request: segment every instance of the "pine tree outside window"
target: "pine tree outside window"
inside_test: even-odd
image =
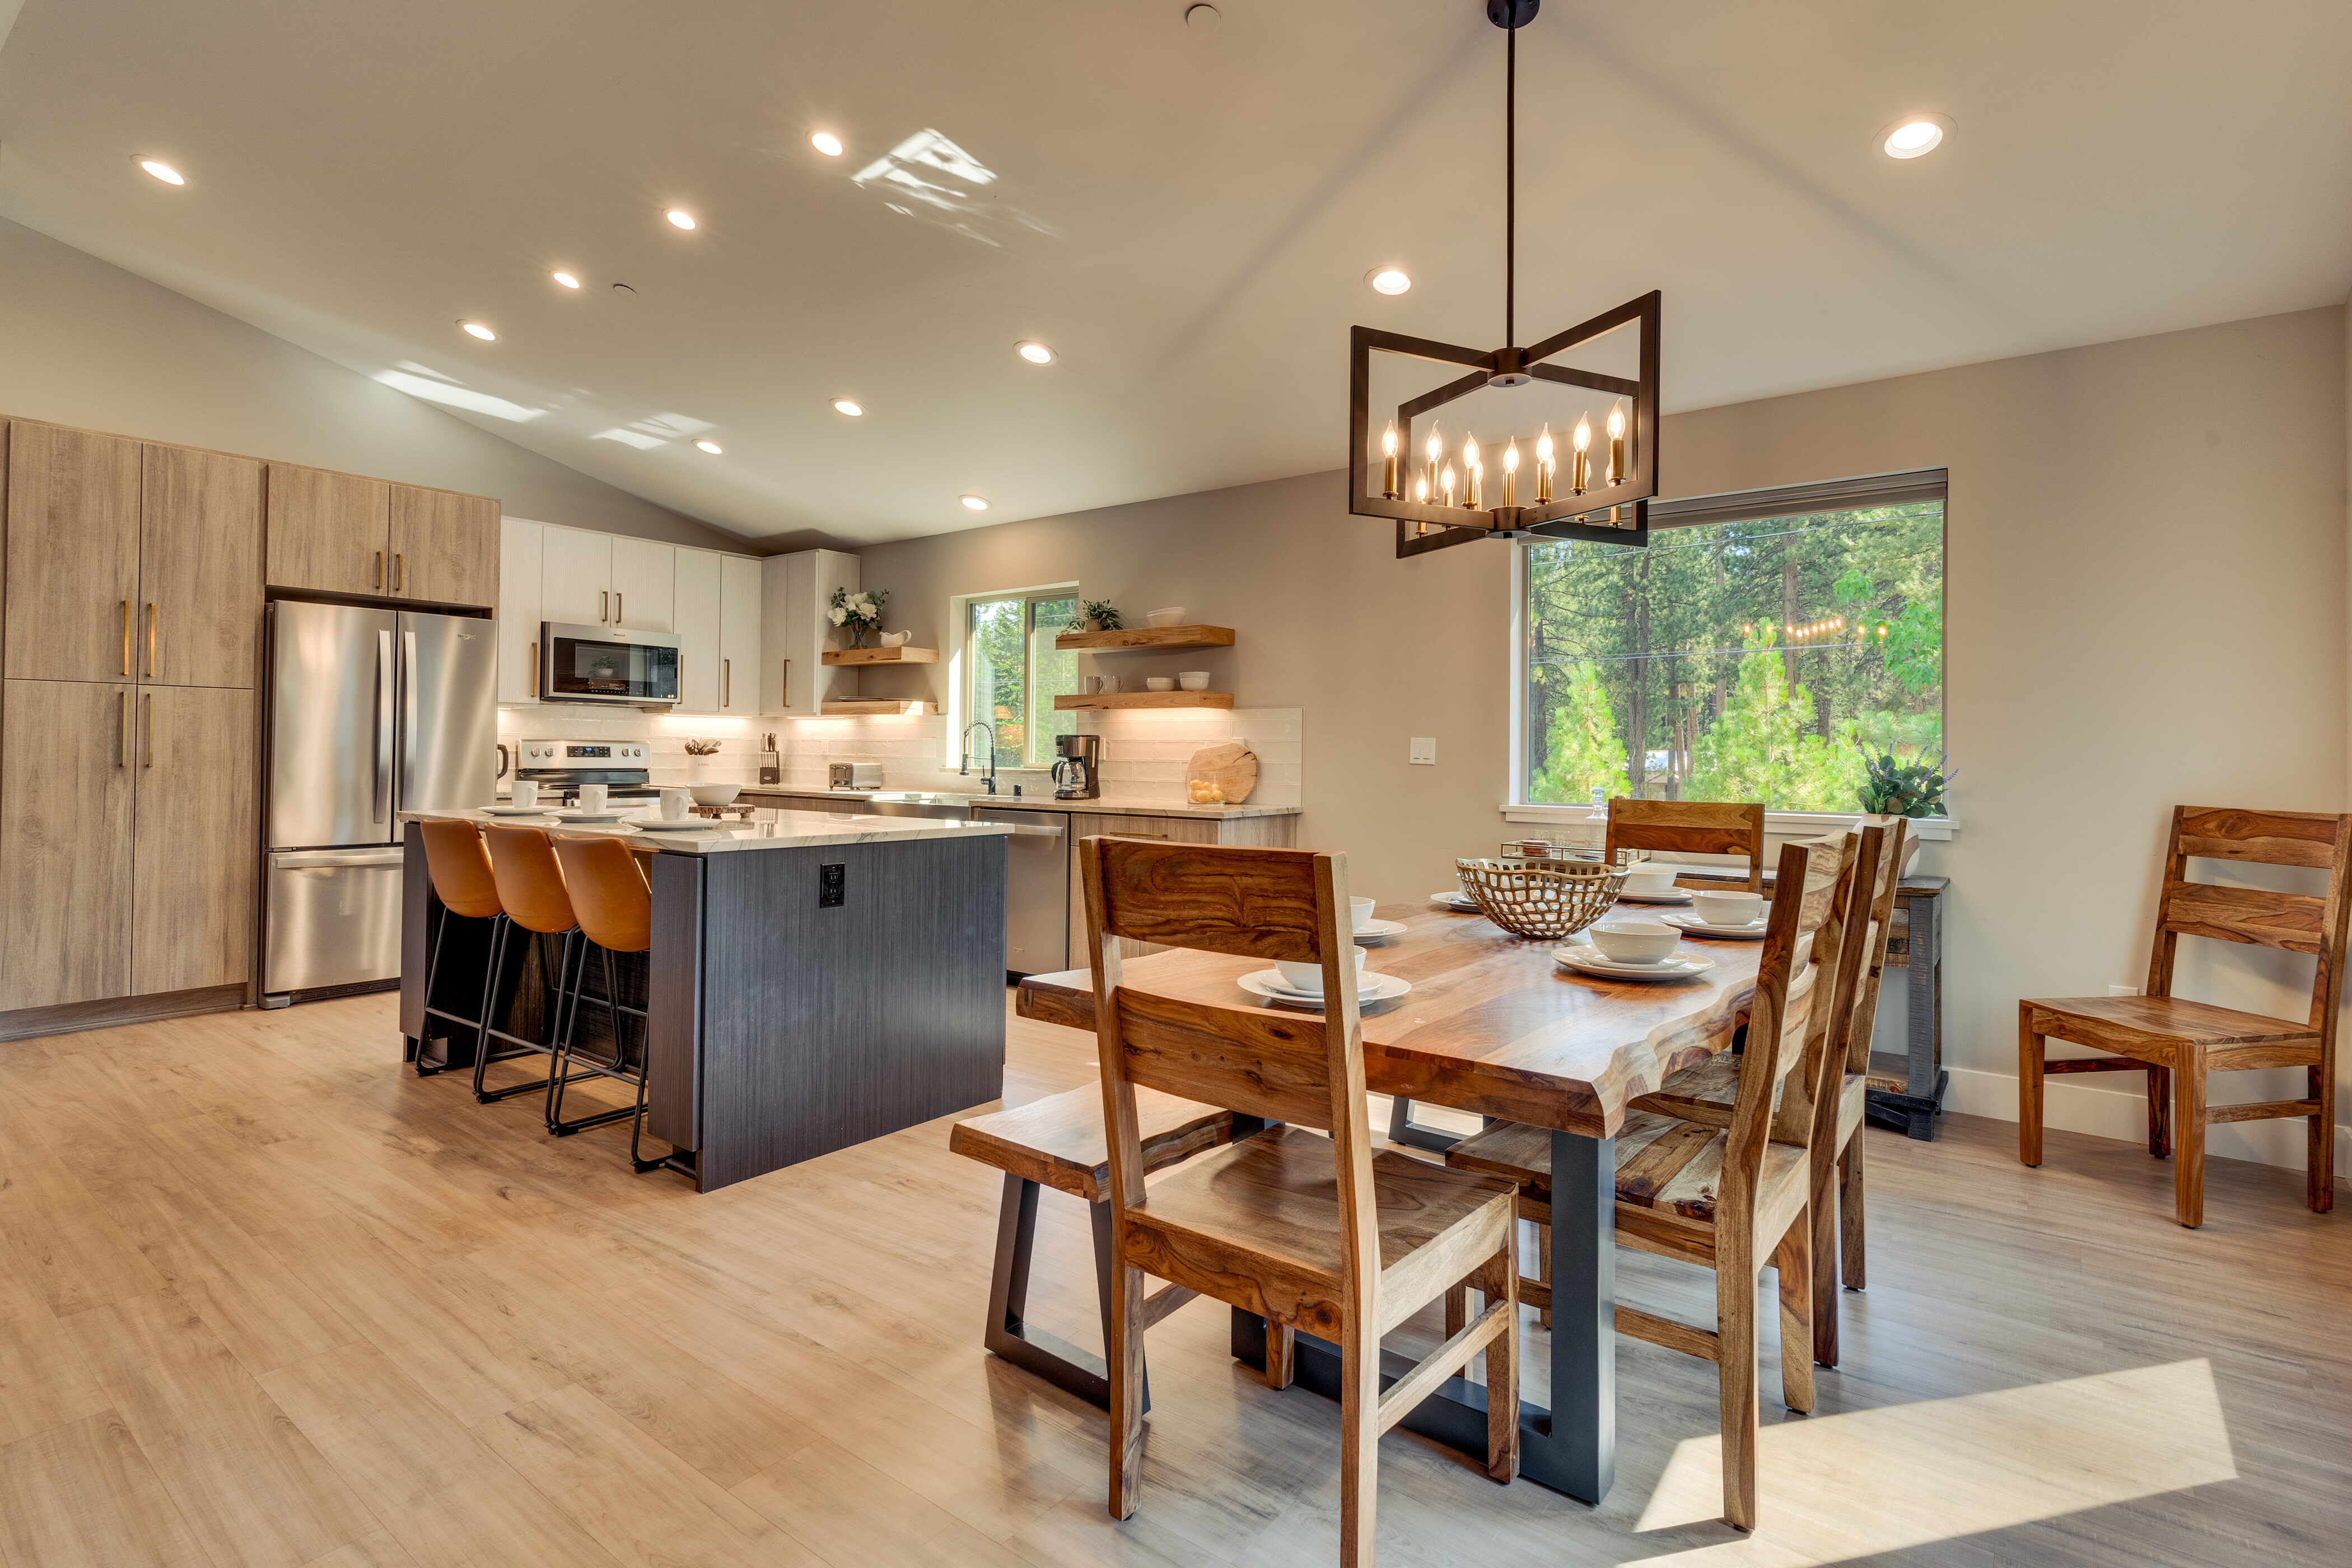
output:
[[[965,659],[968,675],[964,713],[991,724],[995,739],[995,765],[1001,769],[1050,767],[1055,760],[1055,737],[1075,731],[1076,714],[1055,710],[1054,697],[1077,691],[1076,654],[1055,649],[1054,640],[1076,614],[1079,600],[1066,593],[1012,595],[966,600]]]
[[[1878,752],[1943,752],[1944,475],[1932,472],[1656,506],[1647,550],[1563,541],[1528,545],[1523,564],[1524,804],[1583,805],[1615,797],[1762,801],[1775,812],[1857,812],[1864,771],[1857,742]]]

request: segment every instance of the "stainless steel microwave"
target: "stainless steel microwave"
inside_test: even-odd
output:
[[[675,634],[632,630],[610,626],[541,623],[539,698],[543,701],[621,704],[643,708],[667,708],[679,701],[680,637]]]

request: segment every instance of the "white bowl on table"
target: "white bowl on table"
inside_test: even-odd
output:
[[[688,786],[696,804],[707,806],[723,806],[732,804],[742,787],[740,784],[720,784],[700,783]]]
[[[1277,961],[1276,966],[1286,984],[1298,991],[1319,996],[1323,990],[1322,968],[1319,963],[1302,961]],[[1353,949],[1355,967],[1360,978],[1365,965],[1367,950],[1358,947]]]
[[[1183,624],[1184,606],[1172,606],[1148,611],[1146,617],[1149,626],[1157,628],[1171,627]]]
[[[1763,915],[1764,900],[1759,893],[1739,891],[1696,891],[1693,896],[1694,911],[1708,923],[1719,926],[1735,927],[1755,923]]]
[[[1645,859],[1628,867],[1622,887],[1622,891],[1643,897],[1661,897],[1673,893],[1678,868],[1672,864]]]
[[[1670,956],[1681,937],[1677,929],[1661,922],[1643,921],[1604,921],[1590,928],[1591,942],[1607,958],[1621,963],[1656,963]]]

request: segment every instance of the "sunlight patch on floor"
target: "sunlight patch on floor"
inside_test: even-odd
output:
[[[1761,1526],[1752,1540],[1798,1551],[1790,1563],[1822,1563],[1963,1537],[2234,1478],[2238,1473],[2210,1363],[2202,1358],[1961,1397],[1836,1415],[1790,1418],[1763,1426],[1759,1454]],[[1681,1442],[1644,1509],[1637,1531],[1665,1530],[1717,1520],[1722,1509],[1720,1438],[1711,1436]],[[1713,1546],[1643,1560],[1649,1563],[1696,1563],[1723,1548]]]

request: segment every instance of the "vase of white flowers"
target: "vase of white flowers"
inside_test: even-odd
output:
[[[879,630],[888,595],[886,590],[862,591],[854,595],[837,586],[831,595],[829,618],[834,626],[843,628],[848,637],[847,647],[863,647],[867,633]]]

